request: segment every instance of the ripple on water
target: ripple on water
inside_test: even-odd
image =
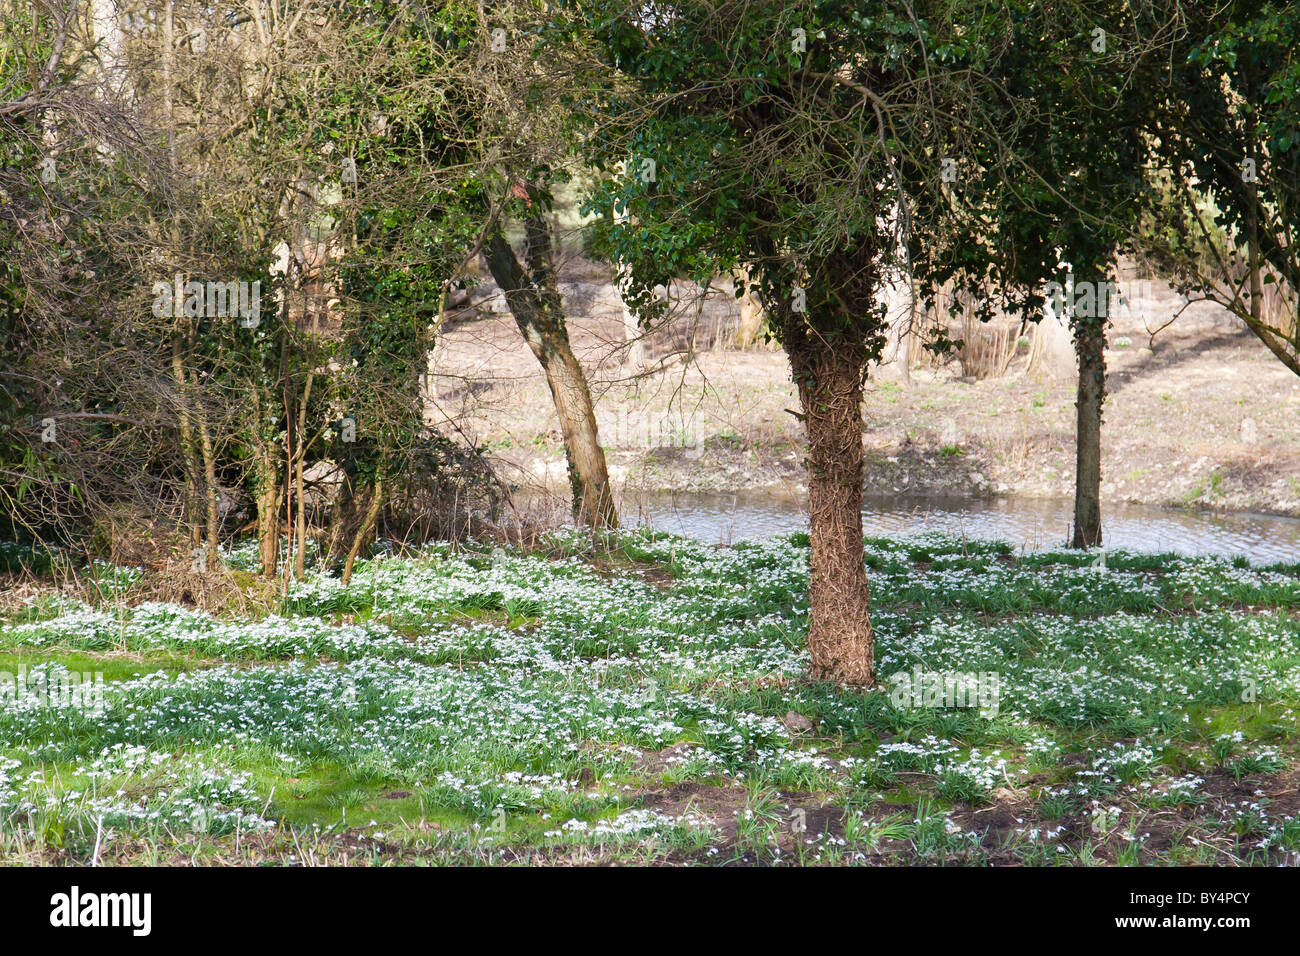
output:
[[[1169,551],[1192,555],[1246,556],[1256,563],[1300,560],[1300,519],[1250,513],[1212,513],[1130,504],[1103,506],[1103,535],[1106,548],[1140,551]],[[1059,547],[1068,540],[1074,505],[1069,499],[1002,499],[982,500],[903,497],[871,498],[866,501],[863,514],[866,535],[900,535],[929,530],[940,530],[980,538],[999,539],[1023,549]],[[623,516],[626,523],[643,522],[661,530],[687,535],[716,544],[789,533],[807,527],[807,517],[799,501],[780,496],[667,493],[647,496],[624,503]]]

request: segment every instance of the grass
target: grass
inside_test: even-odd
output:
[[[1103,571],[1085,553],[1015,551],[1001,544],[934,535],[866,541],[882,688],[861,693],[807,680],[807,535],[721,548],[642,530],[593,536],[555,532],[537,552],[441,546],[359,562],[348,588],[328,569],[313,570],[274,613],[242,619],[159,602],[129,603],[139,572],[101,567],[81,600],[47,590],[0,619],[0,675],[26,675],[0,708],[0,862],[443,863],[961,864],[1279,864],[1300,850],[1295,737],[1300,688],[1300,568],[1203,558],[1112,552]],[[896,693],[901,675],[981,675],[994,699],[933,699]],[[99,706],[37,693],[70,672],[102,678]],[[224,556],[233,572],[245,571],[254,555],[246,545]]]

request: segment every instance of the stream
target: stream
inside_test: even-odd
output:
[[[1255,563],[1300,561],[1300,518],[1248,513],[1215,513],[1132,504],[1103,505],[1102,525],[1105,548],[1233,557],[1243,554]],[[969,537],[1002,540],[1022,549],[1054,548],[1066,544],[1072,520],[1073,502],[1068,499],[959,499],[871,496],[863,503],[864,532],[869,536],[897,536],[935,529]],[[789,533],[809,526],[802,502],[789,497],[760,494],[663,493],[643,495],[624,502],[621,515],[626,525],[640,524],[718,544]]]

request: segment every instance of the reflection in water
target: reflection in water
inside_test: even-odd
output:
[[[1300,519],[1256,514],[1198,512],[1129,504],[1103,506],[1103,535],[1106,548],[1140,551],[1170,551],[1188,554],[1244,555],[1257,563],[1300,560]],[[864,503],[864,526],[866,535],[895,536],[929,530],[940,530],[976,538],[1000,539],[1025,550],[1063,546],[1068,539],[1074,504],[1068,499],[1005,498],[986,500],[872,496]],[[808,527],[801,502],[780,496],[666,493],[624,502],[623,518],[628,524],[641,523],[715,544],[788,533]]]

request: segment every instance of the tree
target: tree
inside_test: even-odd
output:
[[[419,389],[438,300],[483,224],[447,198],[464,190],[463,144],[438,120],[439,90],[459,65],[434,74],[426,61],[445,34],[430,34],[407,3],[340,13],[330,1],[300,0],[291,8],[251,4],[244,14],[178,0],[141,1],[141,15],[124,18],[109,4],[58,7],[61,17],[42,18],[29,55],[2,61],[16,98],[0,110],[0,123],[24,132],[13,148],[24,157],[11,176],[7,162],[0,182],[17,202],[3,204],[0,232],[11,222],[22,242],[6,292],[4,317],[26,341],[21,381],[50,384],[24,393],[17,414],[60,420],[57,443],[36,441],[37,428],[24,427],[16,454],[30,459],[20,483],[34,512],[70,517],[106,512],[119,503],[190,530],[209,570],[250,491],[265,574],[276,572],[284,521],[291,531],[286,573],[302,573],[308,522],[308,470],[334,461],[357,480],[332,510],[347,524],[353,510],[362,512],[342,548],[355,555],[389,490],[411,481],[435,438],[423,426]],[[213,285],[260,288],[251,316],[211,310]],[[96,67],[80,37],[112,36],[110,61],[130,69]],[[31,24],[5,18],[3,26],[20,36]],[[55,160],[57,176],[39,176],[44,159]]]
[[[564,436],[576,518],[591,526],[617,526],[617,517],[588,383],[570,344],[556,278],[549,224],[550,182],[562,175],[568,151],[559,133],[556,104],[564,74],[531,58],[527,36],[536,24],[539,5],[522,0],[486,5],[391,2],[373,3],[365,14],[345,15],[341,28],[374,67],[352,71],[353,78],[335,84],[334,103],[377,108],[385,118],[382,135],[351,129],[346,135],[364,185],[347,205],[360,224],[362,240],[345,267],[352,287],[360,290],[360,268],[378,258],[387,264],[364,295],[344,302],[369,311],[400,299],[408,309],[427,315],[433,325],[420,354],[437,333],[456,285],[466,282],[468,266],[482,252],[524,338],[544,371]],[[523,224],[525,252],[521,263],[506,234],[512,220]],[[344,110],[325,126],[348,125]]]
[[[999,86],[1006,91],[1004,128],[1015,132],[985,141],[973,158],[973,177],[986,177],[985,189],[1009,188],[1014,194],[1004,202],[998,230],[1011,257],[1007,267],[1022,284],[1046,283],[1045,304],[1052,320],[1067,319],[1073,332],[1078,366],[1076,405],[1076,456],[1073,548],[1089,548],[1101,544],[1101,429],[1106,377],[1105,349],[1114,289],[1113,262],[1132,237],[1154,197],[1147,176],[1151,153],[1147,122],[1159,86],[1159,66],[1172,41],[1152,10],[1109,0],[1083,0],[1077,3],[1043,5],[1015,19],[1006,54],[998,63]]]
[[[121,476],[143,463],[154,465],[167,458],[168,422],[154,395],[139,403],[127,399],[137,357],[150,346],[125,335],[116,309],[132,285],[132,255],[147,238],[151,187],[168,184],[165,157],[119,93],[110,59],[95,57],[92,7],[72,0],[40,0],[30,3],[0,2],[0,246],[6,254],[0,277],[0,499],[8,531],[67,541],[122,503],[140,506],[158,501],[160,470],[126,484]]]
[[[563,437],[575,520],[590,527],[616,527],[618,522],[605,454],[600,444],[590,386],[570,343],[555,268],[553,235],[547,218],[552,202],[550,183],[566,178],[573,151],[564,136],[562,99],[573,77],[566,60],[585,60],[587,48],[579,46],[558,57],[553,50],[533,49],[544,6],[530,0],[510,0],[487,5],[480,11],[473,42],[462,44],[459,80],[466,109],[462,125],[474,131],[480,175],[504,200],[484,208],[486,262],[524,339],[545,374]],[[506,224],[513,219],[523,224],[523,262],[515,253],[507,237]]]
[[[978,155],[973,142],[1001,129],[1004,93],[988,80],[1023,3],[1003,9],[960,3],[719,2],[647,7],[599,0],[571,0],[553,26],[552,43],[594,42],[617,77],[609,82],[594,74],[570,102],[591,158],[611,175],[592,194],[589,209],[630,216],[610,231],[611,258],[619,262],[633,304],[645,319],[655,315],[654,287],[682,274],[704,285],[714,274],[747,267],[789,360],[807,428],[811,545],[809,649],[814,677],[870,687],[875,677],[861,515],[863,468],[861,393],[869,362],[879,357],[887,332],[879,288],[884,271],[899,264],[930,289],[964,273],[973,285],[990,273],[1010,272],[997,244],[998,192],[956,198],[944,173],[953,157]],[[1007,288],[998,297],[1025,303]]]
[[[592,527],[617,527],[618,522],[603,449],[599,443],[594,407],[586,377],[570,345],[561,301],[556,282],[551,231],[544,215],[547,199],[542,190],[532,185],[523,188],[527,210],[524,214],[527,269],[520,263],[500,226],[492,230],[485,254],[490,271],[503,292],[520,331],[544,371],[561,426],[566,451],[575,520]]]
[[[1155,261],[1179,276],[1181,289],[1214,302],[1234,313],[1290,370],[1300,375],[1300,249],[1295,225],[1300,216],[1300,72],[1296,58],[1300,43],[1300,10],[1293,4],[1241,0],[1220,5],[1177,5],[1186,18],[1163,88],[1167,91],[1150,123],[1160,162],[1156,171],[1167,190],[1168,204],[1150,214],[1142,239]]]

